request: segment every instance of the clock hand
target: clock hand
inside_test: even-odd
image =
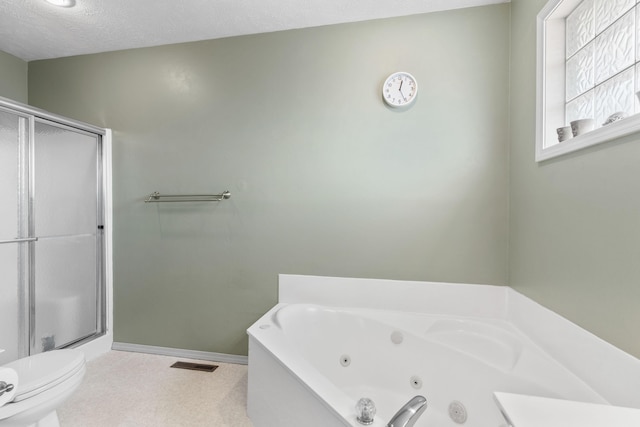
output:
[[[400,91],[400,96],[401,94],[402,98],[406,100],[406,96],[403,91],[402,89],[403,87],[404,80],[402,80],[401,83],[399,91]]]

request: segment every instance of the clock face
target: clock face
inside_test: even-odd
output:
[[[384,83],[382,90],[382,94],[383,98],[388,105],[392,107],[400,107],[408,105],[412,103],[416,97],[418,89],[417,83],[415,79],[411,74],[404,72],[396,72],[389,76]]]

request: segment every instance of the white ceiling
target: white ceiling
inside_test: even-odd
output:
[[[160,45],[276,31],[415,14],[508,2],[510,0],[173,0],[78,0],[74,8],[61,8],[50,5],[43,0],[0,0],[0,49],[27,61]]]

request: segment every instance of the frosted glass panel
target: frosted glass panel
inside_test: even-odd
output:
[[[36,122],[35,129],[36,136],[35,151],[35,211],[36,236],[45,236],[94,233],[97,227],[97,138],[55,127],[45,123]]]
[[[62,345],[97,332],[97,293],[96,236],[82,236],[65,238],[41,239],[36,244],[35,264],[36,290],[36,352],[45,351]]]
[[[635,87],[634,92],[636,93],[640,91],[640,64],[636,64],[635,69]],[[634,113],[640,113],[640,101],[636,95],[634,98]]]
[[[19,237],[19,217],[18,213],[19,191],[19,116],[0,110],[0,240],[12,240]],[[18,291],[19,287],[19,252],[21,245],[17,243],[0,244],[0,347],[6,350],[0,354],[0,365],[4,364],[19,358],[19,313],[18,308],[20,304]]]
[[[636,4],[635,0],[595,0],[595,28],[596,34],[600,33],[617,19],[632,8]]]
[[[590,42],[584,49],[580,50],[577,54],[567,61],[567,67],[566,100],[568,101],[587,91],[595,86],[594,79],[594,42]]]
[[[2,275],[0,282],[0,348],[4,348],[6,351],[0,354],[0,365],[2,365],[19,358],[18,351],[19,340],[18,335],[19,316],[18,309],[19,305],[18,294],[18,248],[21,246],[17,244],[0,244],[0,271]]]
[[[0,111],[0,170],[2,174],[0,178],[0,240],[6,240],[18,237],[18,193],[19,189],[18,185],[19,143],[19,119],[17,115]]]
[[[594,90],[592,90],[568,103],[566,110],[566,124],[568,124],[574,120],[586,118],[594,118]]]
[[[636,61],[640,61],[640,24],[640,12],[640,6],[635,7],[636,19]]]
[[[611,114],[621,111],[632,115],[634,108],[634,78],[635,71],[633,68],[628,70],[599,86],[595,90],[595,100],[596,126],[601,125]]]
[[[595,37],[594,6],[594,0],[585,0],[566,18],[566,53],[568,58],[575,54],[578,50],[584,46]]]
[[[635,12],[630,12],[596,38],[595,57],[595,71],[596,83],[598,84],[635,63],[635,52],[636,48],[635,37]]]

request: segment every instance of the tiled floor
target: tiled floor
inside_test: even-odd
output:
[[[198,362],[219,365],[213,373],[170,368],[175,361],[190,361],[172,357],[116,351],[112,351],[86,364],[87,372],[79,389],[58,411],[61,427],[205,427],[252,427],[246,413],[247,366],[203,361]]]

